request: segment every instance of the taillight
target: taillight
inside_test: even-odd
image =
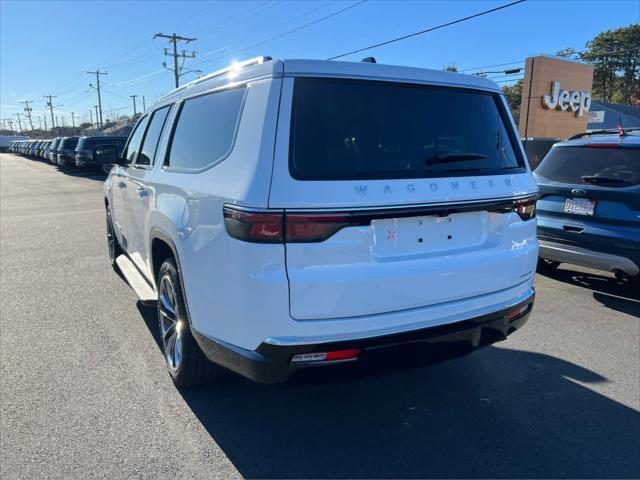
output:
[[[224,206],[225,227],[231,236],[243,241],[263,243],[303,243],[320,242],[325,240],[344,227],[367,223],[369,219],[359,219],[351,215],[331,213],[303,214],[276,212],[242,210],[229,206]]]
[[[537,197],[531,197],[523,199],[514,201],[514,205],[512,210],[519,215],[521,219],[525,221],[531,219],[535,217],[536,207],[536,203]]]
[[[284,239],[284,214],[281,212],[255,212],[244,210],[240,210],[226,205],[223,210],[225,225],[228,233],[234,238],[245,241],[259,243],[283,243]]]
[[[348,350],[343,350],[323,352],[300,354],[294,355],[291,359],[292,364],[310,363],[317,362],[340,362],[357,360],[361,352],[361,349],[350,349]]]
[[[291,214],[287,213],[285,216],[285,238],[287,243],[306,242],[318,242],[323,241],[330,237],[342,228],[353,224],[349,215],[343,214]]]

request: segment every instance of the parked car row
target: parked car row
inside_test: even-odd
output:
[[[104,166],[97,161],[94,155],[95,146],[106,144],[113,145],[121,152],[127,140],[127,136],[74,136],[70,137],[58,137],[48,140],[20,140],[11,142],[8,148],[9,152],[20,154],[25,156],[47,160],[56,165],[66,165],[84,168],[95,168],[100,169]]]

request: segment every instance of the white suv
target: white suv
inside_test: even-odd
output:
[[[100,145],[94,152],[99,161],[115,164],[104,185],[110,257],[143,301],[157,301],[160,334],[169,371],[176,385],[189,385],[209,380],[220,365],[261,382],[283,382],[301,368],[377,360],[387,363],[410,354],[416,360],[437,350],[448,357],[500,340],[524,324],[534,302],[533,284],[538,252],[535,215],[536,188],[505,100],[496,84],[485,79],[448,72],[366,63],[302,60],[273,60],[263,57],[202,77],[160,98],[139,120],[120,159],[115,145]]]

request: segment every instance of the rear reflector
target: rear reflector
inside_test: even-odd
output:
[[[536,205],[537,197],[530,197],[520,200],[514,201],[513,211],[514,211],[519,215],[522,220],[529,220],[535,217]]]
[[[530,306],[530,304],[528,304],[514,311],[507,315],[507,320],[512,321],[521,317],[529,310]]]
[[[355,360],[359,357],[360,349],[351,349],[347,350],[343,350],[324,352],[320,352],[294,355],[291,360],[292,364],[319,362],[346,361]]]

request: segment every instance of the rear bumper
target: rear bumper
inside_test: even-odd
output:
[[[94,161],[93,157],[76,155],[75,158],[75,165],[78,167],[95,166],[98,164]]]
[[[535,295],[532,287],[526,297],[504,309],[458,322],[386,335],[338,341],[304,343],[299,340],[290,343],[270,339],[264,342],[254,351],[246,350],[205,336],[192,329],[195,338],[209,360],[255,381],[266,383],[281,383],[287,381],[295,372],[312,367],[339,368],[346,363],[303,364],[291,365],[291,358],[298,354],[356,349],[361,351],[358,359],[350,363],[358,368],[395,365],[405,367],[436,362],[467,354],[476,349],[502,340],[525,324],[533,306]]]
[[[58,157],[58,164],[61,165],[74,165],[75,167],[75,158],[73,158],[65,154],[59,154]]]
[[[546,259],[562,263],[566,263],[612,272],[619,270],[630,276],[637,276],[640,272],[640,268],[638,263],[630,256],[624,256],[624,250],[617,250],[617,254],[603,251],[594,246],[588,245],[584,247],[560,243],[552,241],[539,239],[539,256]]]

